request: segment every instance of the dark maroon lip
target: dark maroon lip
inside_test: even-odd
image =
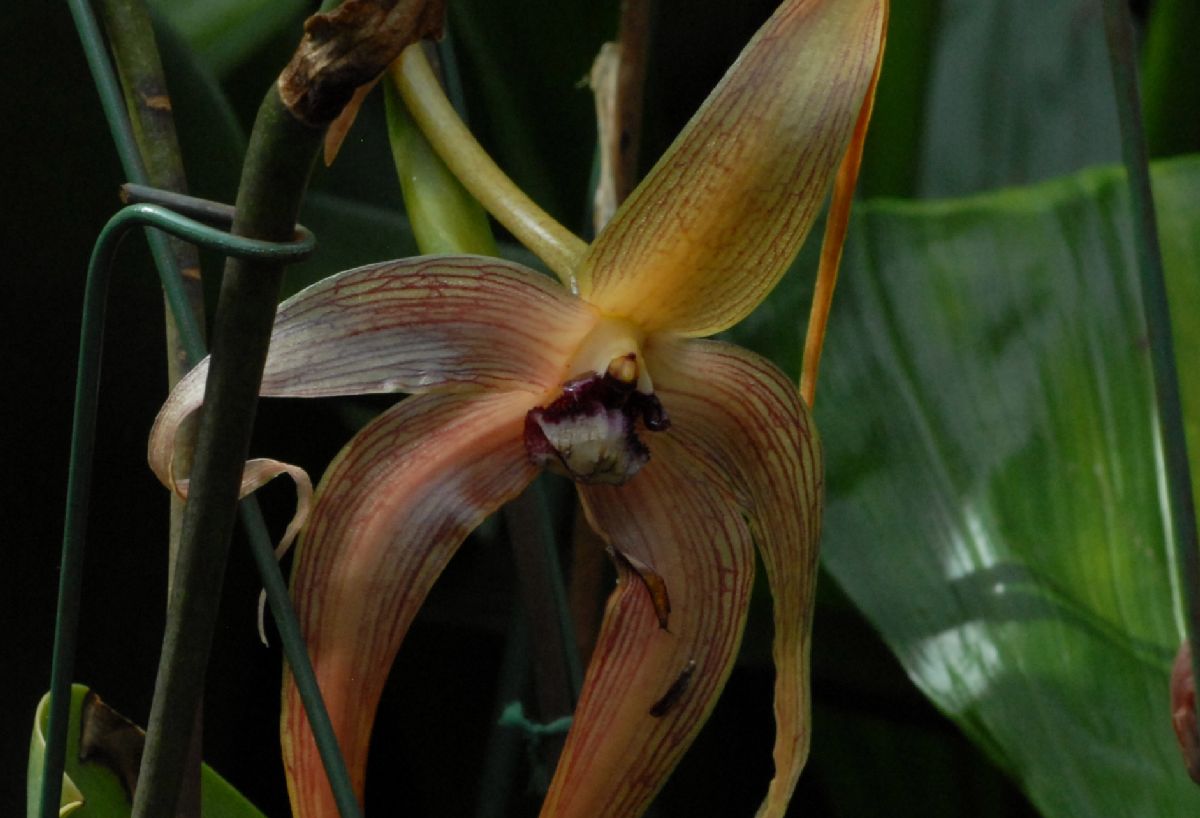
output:
[[[575,379],[565,384],[559,396],[548,405],[530,410],[526,417],[524,436],[525,445],[532,462],[548,467],[582,482],[624,483],[649,461],[649,451],[637,434],[637,423],[639,419],[648,431],[663,431],[670,427],[669,417],[656,395],[639,392],[634,382],[626,382],[606,373]],[[584,471],[571,467],[569,452],[561,451],[554,441],[570,431],[586,425],[607,434],[607,444],[617,448],[611,459],[592,464],[594,470]]]

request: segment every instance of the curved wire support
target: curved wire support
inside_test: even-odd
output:
[[[112,261],[123,237],[136,226],[154,227],[195,244],[233,257],[297,262],[309,256],[316,245],[312,232],[298,225],[292,242],[276,243],[236,236],[227,232],[235,214],[231,207],[138,185],[127,185],[121,190],[125,201],[136,201],[116,213],[100,232],[88,265],[80,343],[51,680],[51,696],[39,814],[43,818],[57,818],[65,759],[71,685],[77,643],[84,546],[90,492],[104,324]],[[250,499],[242,502],[240,510],[280,635],[319,747],[342,818],[358,818],[360,813],[304,643],[257,503]],[[168,303],[178,320],[190,315],[179,275],[164,272],[161,276]],[[205,355],[203,340],[194,322],[180,321],[185,345],[194,362]]]

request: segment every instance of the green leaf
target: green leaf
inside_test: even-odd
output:
[[[132,802],[118,769],[135,770],[144,736],[141,730],[107,707],[84,686],[77,684],[72,686],[70,717],[60,816],[75,818],[128,818]],[[259,811],[207,765],[203,765],[201,771],[202,818],[264,818]],[[31,738],[27,782],[27,817],[37,818],[41,788],[46,725],[49,717],[49,695],[42,698],[36,710]],[[100,737],[89,741],[88,762],[80,759],[85,752],[80,743],[81,723],[85,713],[92,726],[85,733]]]
[[[1183,636],[1180,591],[1166,531],[1150,371],[1132,251],[1124,176],[1105,168],[1027,189],[1008,190],[957,201],[871,203],[860,209],[850,238],[815,406],[826,450],[828,498],[823,546],[826,567],[882,634],[919,688],[1014,777],[1045,816],[1194,816],[1200,797],[1178,759],[1166,695],[1170,662]],[[1186,414],[1200,433],[1200,204],[1200,157],[1156,165],[1154,178],[1180,363]],[[793,276],[741,336],[795,371],[801,328],[781,336],[764,325],[772,316],[801,315],[808,283]],[[1200,460],[1193,433],[1192,462]]]
[[[152,0],[151,7],[166,17],[217,75],[225,75],[249,59],[265,44],[282,31],[294,30],[297,41],[301,33],[300,25],[310,7],[308,0],[206,0],[198,3],[191,0]]]
[[[1123,178],[1104,171],[1031,190],[1005,192],[965,202],[872,207],[857,224],[828,354],[818,411],[831,465],[825,564],[881,631],[921,689],[1015,776],[1044,814],[1057,816],[1194,815],[1200,796],[1178,762],[1164,694],[1171,657],[1182,637],[1180,605],[1163,518],[1149,367],[1143,342],[1137,281],[1131,264]],[[1190,225],[1164,226],[1164,245],[1177,249],[1174,279],[1197,275],[1196,256],[1177,252],[1199,228],[1200,165],[1193,161],[1158,173],[1161,210],[1192,213]],[[1200,300],[1176,303],[1176,314],[1193,322]]]
[[[933,42],[916,178],[916,194],[927,197],[956,196],[1008,185],[1033,183],[1101,163],[1118,161],[1120,152],[1110,73],[1099,3],[1047,2],[1040,0],[942,0]],[[904,15],[901,0],[897,1],[895,15]],[[885,62],[883,84],[892,67]],[[904,163],[907,155],[892,159]]]
[[[408,216],[419,249],[426,254],[465,254],[496,255],[497,250],[485,210],[470,195],[433,149],[413,120],[391,79],[388,75],[382,82],[390,145]]]
[[[943,0],[894,0],[889,18],[884,70],[881,74],[860,176],[859,191],[864,196],[911,196],[915,190],[919,166],[916,160],[919,155],[930,71],[936,51],[938,24]]]

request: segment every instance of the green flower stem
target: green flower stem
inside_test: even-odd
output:
[[[138,148],[138,142],[128,117],[121,88],[107,56],[107,51],[99,25],[87,0],[68,0],[68,4],[86,56],[117,151],[123,170],[130,181],[145,185],[151,183]],[[160,271],[169,271],[175,277],[179,277],[179,269],[164,235],[154,230],[148,232],[148,239],[155,264]],[[176,317],[182,335],[192,332],[201,337],[200,326],[189,312]]]
[[[103,0],[104,22],[122,88],[137,150],[145,169],[145,183],[166,190],[186,194],[187,185],[168,92],[149,14],[142,0]],[[204,297],[196,248],[192,244],[169,238],[168,244],[177,267],[181,271],[184,290],[198,325],[203,327]],[[167,335],[171,386],[191,367],[187,354],[170,310],[167,310]]]
[[[1192,673],[1200,681],[1200,548],[1178,378],[1176,370],[1169,307],[1150,180],[1145,135],[1142,125],[1132,27],[1126,4],[1120,0],[1102,0],[1121,131],[1123,157],[1129,180],[1134,244],[1139,271],[1165,465],[1169,503],[1185,599],[1188,636],[1192,651]]]
[[[426,59],[423,48],[408,47],[392,65],[389,71],[410,113],[430,143],[454,174],[486,210],[546,264],[572,292],[578,291],[574,273],[588,248],[584,242],[557,222],[531,200],[501,171],[469,132],[448,100]]]
[[[187,185],[168,92],[149,14],[142,0],[103,0],[101,7],[110,46],[121,83],[138,153],[143,162],[149,185],[185,194]],[[167,251],[182,275],[181,280],[191,314],[199,327],[204,327],[204,297],[198,253],[195,246],[170,236],[166,241]],[[200,775],[202,760],[202,717],[198,710],[177,818],[199,818],[201,810]],[[173,387],[191,367],[192,362],[171,308],[165,308],[165,340],[168,387]],[[179,547],[184,505],[181,499],[170,494],[167,589],[170,597]],[[175,451],[175,463],[183,473],[191,472],[194,423],[189,423]]]
[[[424,137],[407,111],[391,77],[385,77],[382,83],[384,88],[389,139],[406,209],[420,252],[428,254],[473,254],[497,256],[498,251],[483,209],[449,170]]]
[[[254,413],[284,267],[280,262],[232,260],[227,264],[218,303],[204,410],[199,424],[189,500],[185,510],[175,586],[169,602],[166,628],[132,818],[153,818],[174,814],[178,800],[181,774],[204,681],[236,510],[241,474],[247,456]],[[259,110],[242,175],[233,233],[271,241],[290,239],[323,132],[300,124],[284,107],[273,85]]]
[[[1143,69],[1142,84],[1146,138],[1150,155],[1156,158],[1200,151],[1200,83],[1195,81],[1200,69],[1200,61],[1195,46],[1195,36],[1200,30],[1200,4],[1193,0],[1158,0],[1152,6],[1151,18],[1143,51]]]
[[[503,513],[514,556],[522,604],[530,627],[534,686],[537,703],[537,718],[547,722],[573,713],[581,686],[582,673],[563,581],[563,577],[543,485],[546,476],[540,476],[520,495],[505,506]],[[545,744],[546,763],[553,768],[565,740],[564,734],[547,737]]]
[[[169,232],[235,254],[265,257],[301,257],[311,251],[312,241],[310,234],[294,245],[282,246],[232,237],[157,206],[142,204],[124,208],[108,222],[94,247],[87,273],[77,374],[71,450],[52,669],[50,709],[47,729],[39,816],[56,818],[60,799],[69,719],[70,692],[78,627],[83,556],[90,491],[104,323],[113,254],[130,228],[138,224],[151,224]],[[170,303],[184,300],[178,279],[164,275],[163,282]]]

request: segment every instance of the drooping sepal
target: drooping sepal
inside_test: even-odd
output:
[[[668,341],[646,350],[661,398],[675,420],[671,438],[693,455],[698,477],[728,485],[747,518],[765,568],[774,606],[775,721],[774,776],[758,818],[782,818],[807,756],[810,737],[809,659],[820,528],[824,492],[822,448],[810,415],[793,382],[768,360],[734,345],[712,341]]]
[[[570,733],[541,814],[543,818],[632,818],[640,815],[671,772],[709,714],[730,671],[742,634],[755,567],[750,534],[732,496],[713,483],[695,479],[699,466],[688,451],[674,444],[668,433],[647,438],[651,460],[638,476],[623,486],[580,486],[580,494],[590,521],[618,554],[618,586],[609,600]],[[655,592],[655,580],[662,582],[660,593]]]
[[[371,729],[378,701],[394,657],[411,622],[436,578],[470,531],[497,508],[520,492],[537,472],[524,455],[522,439],[523,420],[534,399],[526,393],[487,393],[470,395],[422,395],[406,399],[364,428],[337,456],[318,489],[312,516],[297,548],[291,588],[304,637],[352,782],[361,798]],[[288,673],[284,676],[281,738],[289,791],[295,818],[335,818],[337,810],[297,691]]]

